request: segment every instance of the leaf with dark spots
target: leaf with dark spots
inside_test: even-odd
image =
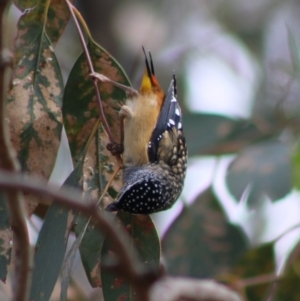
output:
[[[99,114],[97,102],[95,95],[94,85],[89,77],[88,67],[84,53],[82,53],[73,67],[67,82],[64,96],[63,109],[64,121],[73,159],[78,152],[85,138],[90,132],[98,118]],[[117,88],[110,84],[99,83],[99,88],[106,118],[109,121],[112,133],[116,142],[119,142],[120,136],[120,124],[118,112],[122,103],[126,97],[125,92],[119,88]],[[127,85],[131,85],[124,72],[116,61],[103,49],[93,41],[89,41],[88,48],[96,72],[103,74],[112,80]]]
[[[75,161],[80,149],[87,136],[91,133],[99,117],[99,113],[94,86],[89,76],[88,67],[84,53],[82,53],[73,67],[67,82],[64,96],[63,109],[64,122],[72,156]],[[107,135],[101,126],[94,139],[91,140],[88,149],[84,166],[84,193],[91,193],[96,198],[100,197],[100,193],[111,179],[114,172],[118,167],[118,163],[115,157],[107,150],[106,146],[109,141]],[[98,83],[103,107],[105,115],[109,123],[112,134],[116,142],[120,142],[120,126],[119,109],[126,96],[124,91],[109,84]],[[90,40],[88,44],[88,49],[96,72],[104,74],[114,81],[129,85],[129,82],[124,72],[114,58],[98,45],[94,41]],[[122,176],[120,171],[113,181],[109,190],[114,196],[119,190],[122,185]],[[104,202],[112,202],[111,195]]]
[[[38,39],[43,32],[43,26],[47,13],[46,1],[41,1],[38,6],[36,0],[14,0],[15,5],[21,9],[23,13],[18,23],[18,30],[16,39],[15,44],[15,53],[14,57],[16,66],[28,50],[31,44],[37,44],[39,43]]]
[[[116,217],[116,223],[117,227],[124,227],[127,233],[129,234],[134,251],[137,251],[139,258],[144,265],[150,269],[158,270],[160,257],[160,241],[154,224],[150,216],[146,215],[133,215],[123,211],[119,211]],[[119,275],[110,274],[105,268],[101,267],[101,274],[103,293],[105,300],[134,300],[134,292],[127,282]],[[108,238],[106,236],[101,255],[101,262],[103,262],[105,258],[109,257],[112,253]]]
[[[61,110],[63,90],[63,82],[58,62],[47,37],[44,33],[40,33],[37,39],[29,46],[15,68],[8,96],[7,110],[8,114],[12,142],[14,147],[17,152],[23,171],[33,173],[45,179],[50,177],[56,158],[60,141],[62,127],[61,118]],[[30,215],[39,201],[36,197],[27,196],[26,198],[26,202],[31,204],[29,213]]]
[[[7,205],[7,201],[5,196],[6,195],[1,192],[0,193],[0,280],[4,282],[5,282],[7,276],[8,268],[11,258],[11,251],[12,247],[11,243],[12,239],[12,231],[10,226],[9,217],[9,210]]]
[[[54,46],[62,35],[69,21],[71,15],[65,0],[51,0],[47,16],[46,29],[46,33]],[[71,3],[74,3],[74,0],[67,0]]]
[[[247,241],[240,228],[228,222],[224,213],[210,188],[198,196],[193,204],[188,207],[184,207],[182,211],[170,227],[164,236],[162,242],[162,248],[164,257],[167,265],[167,269],[171,275],[195,277],[200,278],[211,278],[232,268],[248,247]]]
[[[286,145],[276,140],[268,140],[248,147],[240,153],[237,157],[230,165],[227,174],[226,180],[232,194],[239,200],[242,196],[246,188],[250,186],[250,192],[248,198],[248,206],[256,206],[265,194],[273,201],[283,198],[286,194],[290,192],[292,185],[292,169],[290,159],[289,151]]]
[[[49,7],[47,5],[47,1],[41,1],[37,4],[36,0],[14,0],[14,4],[24,12],[18,24],[18,33],[16,43],[16,51],[17,49],[16,57],[17,61],[19,60],[26,50],[27,47],[38,37],[41,32],[47,33],[53,45],[55,45],[62,34],[70,18],[70,12],[64,0],[51,0]],[[68,0],[73,4],[74,0]]]
[[[210,154],[217,155],[236,152],[253,142],[272,136],[277,136],[279,131],[276,126],[271,126],[257,122],[245,120],[235,120],[222,116],[210,114],[190,113],[185,113],[183,117],[184,130],[187,142],[189,153],[192,156],[197,155]]]

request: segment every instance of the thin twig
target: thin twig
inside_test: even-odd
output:
[[[23,301],[27,300],[29,291],[30,281],[31,264],[32,260],[30,252],[29,239],[25,216],[24,201],[20,192],[16,190],[6,191],[6,197],[8,201],[8,206],[10,213],[11,228],[13,232],[13,245],[14,263],[13,294],[12,301]],[[4,83],[4,77],[7,64],[8,58],[4,57],[3,38],[3,21],[5,9],[8,1],[0,1],[0,103],[0,167],[9,171],[14,171],[21,170],[14,150],[10,141],[10,133],[8,128],[6,112],[6,101]]]
[[[95,72],[91,58],[88,49],[87,45],[80,26],[74,12],[76,9],[76,14],[80,16],[80,14],[74,6],[67,0],[65,1],[68,6],[73,19],[78,32],[83,49],[84,53],[85,53],[89,70],[90,75],[91,74],[95,73]],[[113,143],[114,141],[111,131],[105,116],[102,104],[102,102],[100,94],[98,87],[98,83],[97,79],[93,78],[92,77],[92,81],[95,89],[97,102],[99,111],[99,114],[104,126],[106,132],[107,132],[110,142]]]

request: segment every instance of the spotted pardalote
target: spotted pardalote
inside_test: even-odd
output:
[[[187,148],[183,131],[181,109],[177,99],[176,82],[176,77],[173,75],[170,86],[166,95],[160,86],[155,76],[152,58],[150,53],[148,59],[145,52],[146,69],[139,92],[132,93],[120,110],[120,115],[123,128],[124,139],[123,143],[124,151],[122,155],[124,165],[123,178],[123,186],[116,201],[106,207],[106,211],[116,211],[121,209],[132,213],[141,214],[148,214],[168,209],[172,206],[179,196],[182,190],[186,173],[187,161]]]

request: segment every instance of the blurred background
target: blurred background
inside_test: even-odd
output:
[[[300,107],[300,58],[298,49],[300,44],[300,2],[296,0],[279,1],[275,0],[165,0],[147,1],[143,0],[105,1],[86,0],[75,2],[87,23],[95,40],[116,58],[128,75],[134,88],[138,89],[144,69],[143,46],[152,53],[157,77],[163,88],[167,89],[174,71],[178,79],[178,94],[184,117],[184,126],[189,152],[189,166],[184,191],[181,198],[171,210],[153,215],[162,236],[185,205],[193,203],[202,191],[210,187],[223,209],[230,222],[241,226],[252,245],[273,240],[288,231],[290,235],[285,235],[276,245],[278,269],[282,268],[283,260],[296,242],[300,233],[297,229],[300,219],[299,176],[297,172],[300,163],[298,142]],[[82,49],[72,20],[56,48],[65,80]],[[52,176],[52,182],[62,183],[73,169],[66,141],[61,146],[58,162]],[[17,9],[11,8],[12,31],[20,15]],[[86,279],[79,278],[78,285],[88,294],[90,289]],[[85,277],[84,273],[75,272],[73,277]],[[80,269],[79,257],[74,269]],[[32,231],[32,242],[37,238]],[[37,218],[32,223],[40,225]]]

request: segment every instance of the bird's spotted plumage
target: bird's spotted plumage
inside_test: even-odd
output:
[[[170,188],[166,182],[166,178],[161,174],[159,172],[154,164],[150,164],[145,168],[142,166],[138,166],[130,167],[124,170],[124,177],[126,181],[123,188],[120,193],[118,201],[111,204],[109,210],[113,209],[117,210],[121,209],[133,213],[146,214],[164,210],[171,206],[168,202],[172,193]]]
[[[182,129],[182,119],[181,110],[177,99],[175,74],[173,77],[167,93],[164,97],[162,105],[150,138],[146,146],[147,150],[147,162],[140,164],[131,164],[132,160],[128,160],[129,164],[125,163],[123,177],[124,184],[117,200],[109,205],[105,210],[112,211],[122,210],[138,214],[148,214],[168,209],[172,206],[179,196],[182,190],[186,173],[187,161],[187,150],[185,140]],[[148,73],[152,72],[149,76],[154,76],[154,70],[151,56],[151,69],[146,59]],[[130,153],[130,145],[128,145],[127,153]],[[139,113],[134,111],[133,115]],[[124,148],[126,151],[126,144]],[[153,126],[149,124],[149,127]]]

